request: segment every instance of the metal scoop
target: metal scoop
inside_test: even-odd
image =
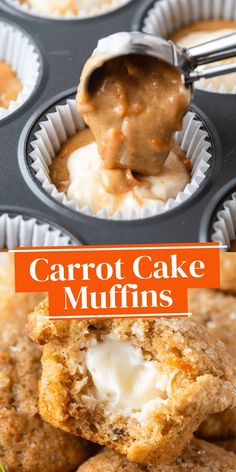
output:
[[[212,63],[221,60],[230,58],[236,56],[236,33],[187,49],[178,46],[172,42],[159,37],[139,32],[133,32],[129,33],[123,32],[121,33],[116,33],[100,40],[97,47],[94,52],[88,65],[85,69],[82,75],[82,87],[87,88],[91,77],[94,71],[110,60],[122,56],[132,54],[147,55],[158,58],[179,69],[183,75],[186,85],[190,85],[194,82],[202,78],[209,78],[231,73],[236,71],[236,62],[230,62],[213,67],[197,70],[198,66]]]

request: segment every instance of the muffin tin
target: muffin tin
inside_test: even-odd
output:
[[[71,234],[75,240],[85,244],[158,243],[208,241],[211,236],[210,226],[215,213],[215,206],[223,200],[222,190],[226,185],[225,196],[228,195],[228,186],[233,189],[235,184],[232,180],[236,173],[236,136],[234,130],[236,119],[236,96],[232,95],[195,91],[191,109],[203,121],[203,127],[208,131],[213,158],[204,180],[197,192],[179,206],[164,214],[143,219],[130,221],[115,221],[95,218],[75,211],[54,200],[41,186],[37,181],[30,165],[31,142],[38,122],[43,120],[44,115],[53,110],[55,103],[65,103],[66,99],[74,97],[82,68],[100,38],[117,31],[128,31],[132,29],[142,28],[142,22],[147,10],[153,2],[146,0],[133,0],[116,10],[97,17],[82,19],[64,20],[46,19],[30,15],[11,6],[2,0],[0,4],[0,21],[10,22],[21,28],[29,35],[38,51],[40,62],[40,69],[38,81],[33,92],[26,102],[16,111],[0,121],[0,200],[2,208],[10,206],[13,213],[22,213],[20,209],[24,207],[24,214],[40,219],[44,218],[54,226],[58,226]],[[212,201],[216,202],[214,209],[210,206]]]

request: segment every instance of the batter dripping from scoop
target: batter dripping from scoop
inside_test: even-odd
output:
[[[187,111],[190,99],[190,92],[183,83],[181,75],[176,69],[164,62],[148,56],[129,55],[113,59],[106,63],[91,76],[88,92],[83,86],[83,80],[94,61],[93,55],[88,61],[83,71],[77,97],[78,108],[92,132],[96,141],[99,153],[103,161],[104,169],[129,169],[133,172],[143,175],[158,175],[173,146],[175,132],[181,130],[183,117]]]
[[[178,70],[160,60],[148,56],[128,55],[111,60],[98,69],[92,76],[87,90],[84,85],[85,78],[90,68],[99,57],[93,55],[86,64],[82,74],[77,96],[77,106],[91,132],[87,144],[77,147],[74,139],[72,154],[64,147],[53,161],[50,174],[52,179],[59,191],[66,190],[69,198],[75,200],[80,206],[89,206],[94,214],[104,207],[110,216],[119,209],[124,214],[132,208],[137,210],[154,205],[157,200],[163,204],[170,198],[175,198],[178,193],[183,190],[189,181],[189,168],[190,160],[186,161],[186,156],[174,139],[175,132],[181,130],[183,118],[187,111],[190,99],[190,91],[185,86]],[[77,132],[87,139],[86,130]],[[94,138],[96,143],[90,145]],[[64,169],[62,175],[62,160]]]

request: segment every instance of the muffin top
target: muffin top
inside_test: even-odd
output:
[[[236,456],[232,453],[224,451],[223,449],[207,442],[194,439],[186,448],[179,458],[173,463],[168,465],[146,466],[135,463],[130,463],[122,456],[113,452],[113,451],[106,449],[96,456],[90,459],[81,466],[79,468],[77,472],[162,472],[222,472],[224,471],[231,472],[235,471],[236,465]]]

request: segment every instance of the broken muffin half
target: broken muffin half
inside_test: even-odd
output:
[[[188,319],[125,320],[51,321],[48,317],[48,303],[44,302],[37,307],[30,317],[28,327],[28,334],[31,340],[45,345],[42,360],[43,368],[40,389],[40,412],[44,419],[55,426],[69,432],[109,447],[127,456],[128,460],[149,464],[168,463],[175,460],[190,440],[193,433],[208,415],[234,406],[236,402],[234,387],[235,383],[235,372],[233,364],[222,343],[210,335],[205,328]]]

